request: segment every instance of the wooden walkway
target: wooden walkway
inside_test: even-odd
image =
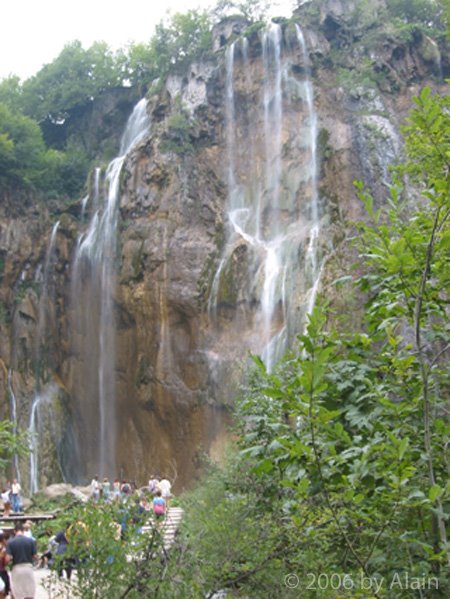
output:
[[[163,541],[163,545],[166,552],[174,542],[177,530],[181,522],[183,516],[183,512],[182,508],[178,507],[169,507],[167,514],[163,521],[162,525]],[[152,522],[142,528],[143,532],[149,532],[152,527]]]
[[[15,513],[11,512],[9,516],[0,515],[0,522],[14,522],[24,521],[22,522],[28,521],[37,522],[45,520],[50,520],[55,518],[55,513],[50,513],[32,514],[20,512]]]
[[[7,539],[13,532],[16,524],[19,522],[26,523],[24,522],[30,521],[34,523],[46,520],[50,520],[55,518],[55,514],[49,514],[51,513],[43,514],[25,514],[21,512],[19,513],[13,513],[9,516],[0,516],[0,527],[6,535]]]
[[[183,509],[179,507],[170,507],[168,511],[167,517],[164,523],[164,545],[166,549],[174,542],[176,534],[182,519],[183,515]]]

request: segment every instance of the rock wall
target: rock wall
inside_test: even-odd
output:
[[[169,77],[162,89],[148,91],[151,132],[128,157],[122,172],[117,267],[117,286],[114,298],[116,318],[116,385],[118,424],[116,475],[144,483],[152,472],[167,473],[181,490],[198,476],[205,453],[217,458],[223,450],[230,405],[240,380],[245,376],[247,348],[230,324],[237,310],[251,312],[255,307],[240,304],[237,299],[223,303],[219,325],[222,334],[217,342],[217,322],[213,322],[208,311],[208,300],[224,240],[227,183],[224,168],[226,160],[224,106],[226,78],[224,48],[227,37],[242,29],[242,20],[235,28],[229,23],[216,31],[214,61],[192,65],[183,77]],[[39,484],[66,480],[85,483],[92,475],[93,462],[79,460],[83,441],[72,422],[76,362],[84,358],[73,353],[69,318],[71,271],[76,239],[83,226],[81,201],[70,206],[32,201],[17,202],[13,196],[3,198],[0,208],[0,417],[11,417],[14,399],[18,426],[29,428],[36,395],[52,390],[40,415]],[[449,64],[447,55],[441,55],[435,43],[419,32],[408,43],[381,36],[365,51],[359,39],[357,44],[338,2],[323,9],[317,29],[304,28],[310,63],[318,123],[319,187],[325,254],[342,247],[344,257],[347,221],[361,216],[352,181],[363,178],[371,187],[378,202],[383,202],[390,166],[401,153],[400,126],[412,105],[411,99],[425,83],[443,91],[442,78]],[[292,24],[282,25],[284,50],[292,54],[292,74],[303,78],[305,71]],[[42,328],[43,273],[52,227],[59,220],[51,269],[46,285],[45,332]],[[255,73],[261,68],[262,50],[260,33],[249,35],[249,63]],[[239,101],[250,103],[257,93],[242,77]],[[370,53],[372,72],[378,74],[377,84],[367,84],[362,65]],[[30,462],[28,457],[19,462],[24,485],[30,477]],[[243,253],[236,253],[235,276],[239,276]],[[301,106],[294,102],[290,108],[294,116]],[[294,163],[292,156],[285,155],[282,160]]]

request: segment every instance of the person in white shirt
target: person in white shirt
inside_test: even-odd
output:
[[[98,503],[98,502],[100,498],[100,484],[98,478],[98,476],[94,476],[94,477],[91,482],[90,489],[91,493],[91,497],[94,503]]]
[[[3,504],[3,508],[4,512],[3,515],[4,517],[8,517],[10,516],[11,508],[11,503],[10,490],[8,489],[3,489],[5,490],[1,493],[1,497]]]
[[[11,495],[12,509],[14,513],[20,512],[21,508],[21,486],[17,480],[18,479],[14,479],[12,484],[11,487]]]
[[[29,538],[34,539],[34,537],[32,533],[32,527],[33,523],[31,520],[27,520],[24,524],[23,526],[24,532],[24,536],[28,537]]]
[[[157,476],[153,475],[152,475],[150,479],[148,484],[149,492],[153,495],[155,495],[159,487],[159,480]]]
[[[170,481],[166,478],[163,478],[159,483],[159,488],[161,491],[161,495],[164,500],[165,500],[166,504],[166,508],[168,508],[169,500],[171,496],[171,485]]]

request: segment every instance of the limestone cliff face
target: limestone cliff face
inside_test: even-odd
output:
[[[250,276],[254,250],[248,241],[235,239],[227,264],[217,278],[229,230],[228,214],[230,156],[225,104],[227,92],[227,36],[237,32],[229,25],[217,29],[214,60],[194,65],[182,76],[170,76],[161,89],[149,92],[150,132],[127,157],[121,173],[116,287],[113,296],[115,319],[116,475],[144,482],[154,470],[176,477],[178,489],[188,485],[198,474],[203,453],[219,456],[224,441],[229,407],[244,372],[248,350],[260,350],[255,334],[259,307],[257,275],[252,274],[253,287],[245,286],[240,279]],[[365,53],[353,39],[336,1],[324,9],[318,29],[302,28],[308,55],[302,55],[297,30],[292,24],[281,26],[282,58],[287,66],[283,75],[294,90],[283,107],[281,134],[283,180],[277,212],[286,220],[293,217],[289,200],[314,196],[311,180],[302,165],[310,147],[298,133],[308,120],[305,97],[294,92],[307,76],[312,81],[317,122],[317,183],[321,238],[319,252],[322,261],[344,240],[347,220],[361,216],[352,181],[361,178],[371,186],[378,202],[382,202],[390,164],[402,153],[399,126],[411,107],[411,99],[425,83],[439,89],[440,75],[449,66],[433,41],[418,33],[413,42],[401,43],[394,39],[381,39],[371,48],[373,68],[380,74],[379,86],[366,86],[359,70]],[[30,203],[18,214],[13,198],[5,198],[1,207],[0,230],[1,285],[0,356],[1,417],[14,414],[18,424],[29,429],[37,396],[42,396],[39,423],[39,484],[64,478],[85,480],[94,474],[95,460],[83,447],[83,431],[76,429],[75,389],[83,383],[76,375],[85,357],[75,352],[69,315],[75,308],[71,288],[75,247],[84,227],[81,202],[72,206]],[[259,121],[256,110],[264,83],[262,33],[255,32],[236,55],[234,69],[235,140],[248,143],[249,155],[242,151],[233,171],[245,190],[246,178],[257,178],[251,164],[262,164],[258,183],[262,197],[269,192],[264,170],[264,139],[248,125]],[[295,307],[290,323],[290,341],[302,325],[307,288],[296,282],[290,290]],[[281,331],[283,314],[279,306],[275,308],[269,333]],[[32,472],[33,462],[20,461],[25,485]],[[265,207],[265,227],[269,229],[274,212]],[[305,232],[305,249],[311,240]],[[299,204],[299,215],[307,209]]]

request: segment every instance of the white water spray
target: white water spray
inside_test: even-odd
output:
[[[32,408],[30,414],[29,429],[28,427],[29,437],[30,461],[30,494],[36,493],[39,489],[39,457],[40,439],[42,428],[40,423],[42,412],[45,406],[50,406],[53,399],[57,394],[58,390],[56,384],[50,384],[43,389],[40,393],[35,393],[33,400]]]
[[[227,203],[228,225],[225,247],[212,283],[209,304],[211,318],[216,318],[221,292],[221,285],[232,268],[236,273],[237,249],[246,247],[246,266],[248,270],[243,287],[238,290],[238,297],[249,305],[257,305],[248,334],[249,350],[259,353],[270,371],[287,347],[289,340],[296,332],[299,308],[294,292],[303,296],[301,311],[303,315],[311,311],[318,290],[321,270],[320,245],[320,224],[317,179],[317,123],[305,41],[301,29],[297,27],[297,38],[305,75],[300,79],[289,73],[293,58],[284,51],[281,26],[273,23],[262,37],[263,61],[260,105],[242,106],[236,115],[235,66],[238,44],[240,48],[247,89],[255,88],[255,72],[251,71],[246,40],[233,43],[227,50],[226,57],[225,100],[228,198]],[[301,191],[292,192],[285,182],[289,176],[288,167],[283,160],[283,149],[286,142],[297,144],[299,155],[298,169],[302,171],[305,184]],[[290,92],[304,100],[304,110],[299,116],[295,131],[292,131],[292,110],[289,115]],[[244,138],[241,133],[244,126],[247,133]],[[242,320],[237,319],[237,327],[242,326]],[[304,257],[299,265],[299,255]]]
[[[96,472],[101,476],[113,476],[115,472],[116,430],[115,389],[115,340],[114,295],[116,280],[117,231],[120,194],[120,175],[127,155],[148,132],[149,126],[146,101],[142,99],[135,107],[127,123],[121,142],[119,156],[112,160],[106,171],[102,189],[100,169],[95,170],[91,216],[86,232],[79,238],[73,264],[72,291],[72,302],[74,309],[74,328],[77,334],[79,346],[74,350],[80,357],[83,392],[88,397],[78,397],[82,403],[80,419],[83,427],[83,443],[82,452],[89,457]]]
[[[53,266],[56,237],[60,223],[58,220],[53,227],[46,253],[44,264],[42,288],[39,302],[39,306],[36,341],[35,368],[36,384],[31,407],[29,428],[30,438],[29,442],[30,450],[30,492],[33,493],[39,489],[38,468],[39,438],[36,427],[38,407],[41,401],[41,380],[48,365],[48,348],[46,342],[47,325],[49,318],[49,314],[51,307],[51,296],[49,286],[49,277]]]

